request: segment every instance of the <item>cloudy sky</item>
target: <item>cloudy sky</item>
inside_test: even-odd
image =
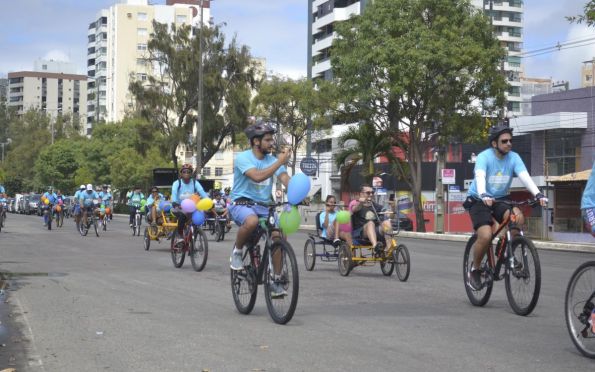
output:
[[[0,76],[5,76],[6,72],[32,69],[34,60],[41,58],[69,60],[79,66],[80,73],[85,73],[87,26],[95,18],[98,11],[118,2],[114,0],[0,0]],[[254,56],[266,58],[268,70],[292,77],[306,76],[307,0],[213,0],[212,5],[212,15],[216,23],[226,22],[225,30],[230,35],[237,34],[239,41],[249,46]],[[583,25],[570,25],[563,16],[578,14],[587,0],[525,0],[524,33],[524,50],[529,51],[549,47],[566,41],[595,36],[595,28],[589,29]],[[588,45],[524,59],[526,76],[550,78],[557,80],[569,80],[572,88],[580,85],[580,63],[595,57],[595,44]],[[164,0],[152,0],[153,3],[164,3]]]

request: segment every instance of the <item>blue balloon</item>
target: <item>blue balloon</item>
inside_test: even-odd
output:
[[[160,201],[158,205],[158,209],[160,210],[164,210],[165,205],[165,201]]]
[[[163,211],[167,213],[169,213],[172,207],[171,203],[167,202],[165,202],[163,207]]]
[[[291,177],[288,186],[287,190],[288,202],[293,205],[298,205],[307,196],[310,190],[311,186],[310,178],[302,173],[298,173]]]
[[[205,222],[205,216],[204,212],[197,210],[193,212],[192,217],[192,221],[195,225],[200,226]]]

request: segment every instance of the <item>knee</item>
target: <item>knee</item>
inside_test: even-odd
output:
[[[477,231],[477,242],[481,244],[487,244],[491,239],[492,235],[490,226],[481,226]]]
[[[251,231],[255,229],[257,227],[258,223],[258,217],[254,215],[251,215],[246,218],[242,225],[242,227]]]

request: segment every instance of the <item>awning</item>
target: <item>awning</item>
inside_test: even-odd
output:
[[[559,182],[570,182],[583,181],[587,181],[591,175],[592,169],[582,171],[568,174],[560,176],[556,176],[548,177],[546,181],[554,183]]]

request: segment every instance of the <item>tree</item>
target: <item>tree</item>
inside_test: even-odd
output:
[[[82,143],[69,140],[61,140],[45,148],[41,151],[35,162],[34,171],[35,169],[36,184],[48,186],[51,185],[58,189],[63,190],[65,194],[76,189],[75,176],[82,155],[81,153]]]
[[[176,169],[178,165],[176,151],[177,145],[184,144],[196,147],[190,137],[196,118],[195,112],[198,104],[198,64],[199,39],[191,37],[191,30],[188,25],[176,26],[153,22],[154,31],[148,44],[147,62],[155,66],[159,66],[159,75],[149,75],[147,82],[133,81],[130,85],[130,91],[136,102],[136,109],[157,128],[165,133],[160,143],[162,151],[170,156]],[[201,147],[205,153],[200,168],[227,142],[235,144],[235,134],[247,125],[251,91],[256,85],[256,65],[252,59],[246,46],[238,46],[235,36],[227,46],[225,37],[218,26],[205,27],[201,31],[203,36],[204,104],[203,142]]]
[[[566,18],[569,22],[573,23],[577,23],[579,24],[584,22],[590,27],[595,25],[595,0],[589,0],[584,6],[584,13],[580,15],[572,16],[567,16]]]
[[[274,77],[264,82],[260,85],[259,93],[254,100],[254,112],[265,116],[278,124],[280,142],[284,142],[283,135],[289,135],[292,149],[292,160],[291,164],[292,174],[295,174],[295,169],[297,158],[297,152],[307,137],[309,118],[312,122],[312,130],[322,130],[330,128],[331,122],[326,116],[332,95],[328,94],[328,84],[323,81],[319,82],[319,87],[315,86],[313,82],[306,79],[296,80]]]
[[[361,118],[373,122],[377,130],[391,137],[406,155],[408,169],[400,168],[401,174],[411,188],[417,221],[423,221],[423,211],[421,203],[421,176],[422,154],[434,145],[446,142],[455,138],[464,142],[479,138],[484,132],[481,108],[473,102],[483,102],[483,111],[490,111],[503,104],[506,81],[498,67],[506,54],[494,35],[488,18],[466,0],[377,0],[370,3],[364,13],[338,25],[336,29],[339,36],[334,42],[331,52],[331,61],[338,88],[344,100],[342,110],[356,113]],[[417,231],[425,231],[425,223],[417,223]]]

